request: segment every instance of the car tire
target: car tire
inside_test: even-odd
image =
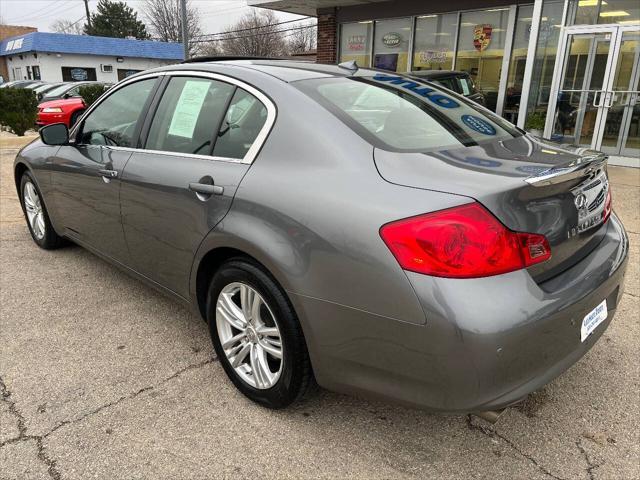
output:
[[[70,121],[69,128],[72,128],[77,122],[80,117],[84,112],[84,110],[80,110],[82,111],[77,111],[72,114]]]
[[[304,336],[297,317],[284,292],[269,274],[261,266],[246,258],[234,258],[224,263],[213,276],[208,292],[206,314],[214,349],[228,377],[243,394],[260,405],[273,409],[283,408],[302,398],[315,383]],[[232,318],[234,325],[239,326],[238,318],[246,320],[244,329],[234,328],[227,319]],[[278,350],[278,339],[281,358],[273,357],[270,352]],[[272,336],[261,336],[268,331]],[[234,338],[243,337],[234,343]]]
[[[27,171],[21,176],[20,187],[20,201],[31,236],[35,243],[40,247],[47,250],[59,248],[64,245],[64,239],[56,233],[50,221],[48,213],[40,190],[31,173]]]

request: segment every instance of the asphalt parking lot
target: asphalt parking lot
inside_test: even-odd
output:
[[[614,322],[593,350],[561,377],[529,397],[522,407],[509,409],[494,427],[476,417],[435,415],[321,391],[297,407],[283,411],[268,411],[249,402],[233,388],[216,359],[205,324],[198,317],[77,246],[50,252],[40,250],[30,239],[15,192],[11,165],[22,139],[3,138],[0,159],[0,392],[0,479],[107,479],[308,478],[359,478],[640,479],[640,261],[640,170],[610,168],[615,209],[631,235],[631,257],[625,291]]]

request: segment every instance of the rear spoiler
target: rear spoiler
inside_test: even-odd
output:
[[[553,167],[525,179],[528,184],[538,187],[552,185],[579,178],[586,177],[594,178],[605,168],[608,157],[607,155],[600,153],[595,155],[580,157],[577,161],[565,166]]]

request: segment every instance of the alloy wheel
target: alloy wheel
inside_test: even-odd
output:
[[[23,199],[28,221],[34,235],[38,240],[42,240],[45,237],[46,230],[43,207],[41,201],[34,184],[30,182],[26,182],[24,185],[23,194]]]
[[[274,315],[262,296],[254,289],[248,285],[240,282],[233,282],[223,288],[218,297],[216,305],[216,326],[221,346],[230,364],[238,376],[249,385],[258,389],[267,389],[273,387],[279,379],[283,366],[283,349],[280,330]]]

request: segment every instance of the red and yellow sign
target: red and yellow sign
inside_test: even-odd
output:
[[[476,25],[474,28],[474,39],[473,41],[475,49],[480,52],[485,50],[489,46],[491,39],[492,30],[492,26],[488,24],[482,25]]]

